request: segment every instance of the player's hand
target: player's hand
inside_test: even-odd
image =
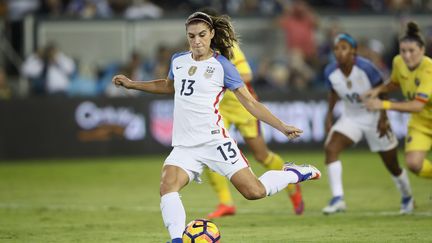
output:
[[[124,75],[120,74],[121,75],[115,75],[112,79],[112,83],[116,85],[117,87],[122,86],[128,89],[131,87],[132,81]]]
[[[372,99],[377,98],[380,92],[381,91],[377,88],[373,89],[367,91],[360,96],[361,100],[365,101],[369,99]]]
[[[381,100],[377,98],[372,98],[368,99],[363,102],[366,108],[370,111],[381,110],[382,108],[382,100]]]
[[[297,128],[293,126],[290,126],[285,124],[282,131],[289,139],[293,139],[299,137],[303,132],[302,130]]]
[[[387,118],[385,117],[379,119],[378,124],[377,130],[379,134],[379,138],[381,138],[385,136],[387,136],[387,138],[390,138],[391,129],[390,124]]]

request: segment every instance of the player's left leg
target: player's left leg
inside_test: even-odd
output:
[[[283,171],[278,171],[272,170],[264,173],[261,177],[257,178],[249,168],[244,168],[233,174],[230,180],[239,192],[248,200],[254,200],[264,198],[264,197],[273,195],[287,187],[289,184],[293,184],[308,180],[320,179],[321,175],[321,171],[310,165],[305,165],[299,166],[292,164],[286,164]]]
[[[412,195],[412,191],[409,179],[406,171],[399,166],[397,155],[397,147],[388,151],[383,151],[379,152],[380,156],[386,167],[388,171],[392,174],[392,178],[395,184],[401,195],[401,204],[400,213],[404,214],[411,213],[414,208],[414,199]]]
[[[320,171],[311,165],[297,166],[293,164],[285,165],[283,170],[273,170],[265,172],[259,179],[252,173],[247,160],[241,152],[234,140],[230,138],[225,138],[205,145],[200,151],[199,157],[207,166],[218,173],[227,177],[241,194],[247,199],[252,200],[261,198],[272,195],[282,190],[290,184],[294,184],[303,181],[308,180],[319,179],[321,175]]]
[[[395,148],[385,151],[380,151],[379,154],[387,170],[394,176],[398,176],[402,173],[402,169],[399,164],[397,156],[397,149],[395,146]]]
[[[246,143],[252,151],[254,156],[255,160],[264,166],[269,170],[280,170],[283,168],[284,162],[282,158],[277,154],[269,150],[262,136],[258,134],[258,136],[251,138],[245,138]],[[300,215],[304,212],[304,203],[302,197],[300,186],[299,184],[290,184],[285,188],[289,196],[292,203],[295,214]]]

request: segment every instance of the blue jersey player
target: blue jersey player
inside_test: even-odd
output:
[[[323,210],[324,215],[344,211],[346,207],[342,182],[342,165],[338,155],[345,149],[357,143],[364,137],[369,145],[370,151],[378,152],[387,169],[391,174],[396,185],[402,197],[400,213],[410,213],[413,209],[413,200],[410,185],[406,171],[399,166],[397,155],[397,139],[390,129],[385,111],[368,111],[360,99],[361,95],[383,83],[379,70],[368,60],[356,55],[356,41],[348,34],[342,33],[335,38],[333,51],[336,59],[335,63],[330,63],[325,70],[325,76],[327,84],[330,88],[328,99],[328,112],[326,118],[326,124],[327,137],[325,145],[325,162],[327,167],[331,191],[333,196],[329,203]],[[336,103],[340,99],[343,104],[343,111],[341,116],[333,125],[333,110]]]
[[[182,234],[185,227],[186,214],[178,192],[192,180],[199,180],[200,175],[206,166],[229,179],[239,192],[246,198],[251,200],[263,198],[274,194],[285,188],[288,184],[297,183],[305,180],[316,179],[320,178],[320,172],[315,167],[308,165],[299,166],[287,163],[281,171],[272,170],[265,173],[258,179],[251,170],[247,161],[225,128],[219,110],[219,104],[226,89],[231,90],[240,102],[251,114],[282,132],[289,138],[296,138],[303,132],[297,128],[286,124],[273,115],[267,108],[253,98],[242,81],[239,74],[233,64],[229,60],[232,56],[232,46],[237,40],[228,16],[219,16],[215,21],[207,14],[200,12],[195,12],[186,19],[186,34],[189,45],[191,51],[175,54],[171,60],[170,70],[167,78],[145,82],[133,81],[122,75],[113,76],[113,83],[118,86],[154,93],[167,94],[174,94],[174,113],[173,138],[172,143],[173,149],[163,165],[160,187],[162,218],[173,242],[182,242]]]

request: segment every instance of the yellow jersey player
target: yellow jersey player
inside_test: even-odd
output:
[[[432,179],[432,163],[426,157],[432,146],[432,59],[425,55],[425,42],[419,31],[418,25],[414,22],[408,22],[405,35],[399,41],[400,54],[393,59],[392,73],[388,84],[379,86],[366,94],[365,95],[365,104],[367,108],[374,110],[384,109],[385,110],[393,110],[412,113],[408,124],[408,132],[405,141],[405,159],[407,166],[412,172],[421,177]],[[398,102],[383,101],[376,98],[379,93],[392,91],[397,89],[401,89],[406,101]]]
[[[255,159],[269,170],[279,170],[283,167],[284,161],[279,155],[269,150],[261,134],[260,122],[244,108],[233,93],[227,90],[220,105],[220,109],[224,122],[225,128],[229,129],[233,124],[238,130],[251,150]],[[218,195],[219,203],[215,211],[206,216],[210,219],[235,214],[236,209],[234,205],[228,182],[227,183],[226,178],[214,172],[208,170],[208,175],[211,184]],[[236,42],[233,48],[233,56],[230,60],[235,66],[245,84],[251,93],[256,97],[251,84],[252,76],[252,72],[244,54]],[[293,205],[294,212],[298,215],[302,214],[304,209],[304,205],[299,184],[290,184],[286,189]],[[215,16],[215,12],[208,9],[202,11],[208,14]]]

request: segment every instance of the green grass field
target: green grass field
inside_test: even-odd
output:
[[[149,157],[133,157],[71,160],[41,160],[0,162],[0,242],[148,242],[165,243],[169,238],[160,217],[158,186],[161,166],[165,155]],[[270,242],[432,242],[432,181],[418,178],[409,173],[417,204],[416,212],[412,215],[401,216],[397,214],[399,207],[399,195],[389,175],[385,170],[377,155],[362,150],[353,150],[343,156],[344,168],[345,197],[348,207],[348,212],[337,215],[325,216],[321,214],[321,209],[331,197],[323,164],[323,155],[321,151],[285,152],[282,157],[292,161],[313,163],[325,173],[320,181],[308,181],[302,184],[306,208],[304,215],[295,216],[284,192],[269,198],[257,201],[247,201],[237,192],[232,189],[239,212],[236,216],[219,219],[215,221],[220,228],[223,242],[231,243]],[[207,182],[201,185],[193,183],[182,191],[182,199],[187,211],[187,221],[203,217],[216,206],[216,198]],[[263,169],[257,163],[251,162],[256,175],[262,175]]]

